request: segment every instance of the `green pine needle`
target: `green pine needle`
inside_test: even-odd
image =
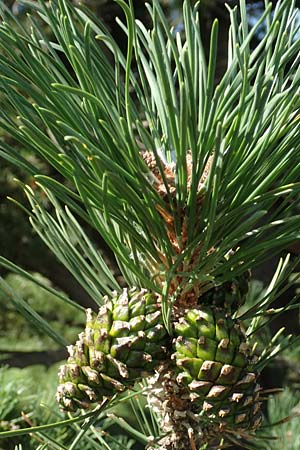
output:
[[[0,124],[15,140],[47,161],[66,179],[70,187],[36,171],[37,183],[59,211],[67,204],[70,211],[65,218],[72,228],[75,218],[70,216],[71,212],[82,218],[100,233],[112,249],[128,282],[160,291],[160,287],[148,276],[148,265],[162,269],[160,255],[164,254],[168,267],[179,266],[181,260],[191,257],[195,245],[201,245],[201,251],[190,276],[205,281],[208,274],[222,282],[247,268],[255,266],[299,238],[298,216],[292,215],[286,220],[286,209],[300,197],[297,178],[300,162],[299,135],[299,73],[298,66],[300,42],[296,38],[299,28],[293,3],[285,1],[278,5],[272,15],[270,4],[253,29],[247,28],[245,4],[241,2],[241,34],[236,12],[230,8],[229,63],[227,71],[216,87],[214,79],[218,23],[212,26],[209,60],[205,61],[199,26],[198,10],[185,1],[183,18],[186,31],[185,39],[171,31],[157,0],[149,9],[154,27],[150,32],[139,22],[134,21],[132,6],[119,1],[126,14],[127,24],[122,27],[128,39],[127,61],[102,25],[89,19],[86,12],[71,6],[66,0],[48,5],[41,0],[31,18],[31,32],[9,24],[12,18],[3,10],[4,21],[0,28],[2,111]],[[140,156],[141,146],[153,152],[169,193],[158,155],[176,163],[176,205],[168,192],[170,211],[179,243],[181,238],[181,211],[187,213],[187,240],[184,255],[176,255],[170,243],[164,222],[155,205],[163,205],[161,200],[147,179],[147,170]],[[60,259],[64,256],[59,245],[53,246],[54,228],[57,242],[65,240],[70,252],[68,265],[76,277],[94,298],[109,291],[110,287],[117,288],[102,260],[86,248],[92,270],[105,272],[103,282],[88,286],[82,258],[59,224],[60,218],[51,217],[34,206],[31,221]],[[17,152],[6,145],[1,145],[1,156],[33,173],[34,169]],[[211,156],[209,175],[202,187],[204,198],[200,217],[196,217],[197,192],[203,171]],[[264,20],[269,24],[265,35],[255,49],[251,51],[251,43],[257,30]],[[193,163],[190,192],[187,187],[186,151],[190,151]],[[98,45],[99,38],[112,54],[115,62],[115,70],[110,64],[102,47]],[[59,56],[62,52],[76,75],[71,77]],[[43,22],[51,27],[55,40],[50,41],[44,31]],[[224,256],[236,245],[241,248],[224,264]],[[268,211],[287,199],[286,208],[279,208],[270,215]],[[32,204],[36,204],[36,194],[26,189]],[[132,71],[134,57],[139,77]],[[131,94],[134,90],[138,102],[133,102]],[[83,266],[75,267],[75,260],[82,261]]]

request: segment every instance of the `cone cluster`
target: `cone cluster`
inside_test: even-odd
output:
[[[78,408],[88,408],[91,403],[102,401],[103,397],[109,397],[118,392],[122,392],[140,378],[152,372],[166,355],[167,349],[167,333],[162,323],[159,297],[144,290],[130,290],[124,289],[121,295],[115,294],[111,300],[107,298],[97,315],[88,308],[87,313],[87,321],[85,331],[79,335],[79,339],[74,346],[68,347],[69,355],[67,363],[60,368],[59,377],[60,383],[57,390],[57,399],[64,410],[74,411]]]
[[[249,271],[221,285],[201,286],[201,280],[191,283],[187,276],[185,285],[181,274],[193,269],[198,262],[199,249],[196,245],[184,267],[178,266],[178,272],[169,284],[169,295],[176,295],[171,318],[174,336],[169,336],[162,320],[160,296],[144,289],[124,289],[121,295],[116,292],[111,299],[107,298],[97,314],[87,309],[87,325],[75,345],[69,347],[69,360],[61,367],[59,375],[60,383],[57,392],[57,398],[63,409],[71,411],[89,406],[126,389],[142,377],[150,375],[148,400],[153,409],[161,418],[161,428],[166,434],[160,442],[162,450],[169,450],[201,447],[203,443],[217,445],[224,436],[230,437],[235,433],[243,435],[258,428],[262,419],[258,378],[255,361],[241,323],[232,317],[243,303],[248,290]],[[150,152],[144,152],[143,158],[149,169],[155,189],[165,203],[165,208],[157,207],[166,223],[167,233],[176,255],[184,250],[186,224],[185,208],[182,209],[182,239],[177,240],[169,202],[176,202],[175,166],[161,162],[158,170],[156,160]],[[187,160],[188,190],[190,187],[192,162],[189,154]],[[200,211],[203,198],[203,192],[196,203]],[[208,164],[202,177],[204,182],[209,170]],[[164,285],[163,272],[159,282]],[[170,269],[166,264],[165,271]]]

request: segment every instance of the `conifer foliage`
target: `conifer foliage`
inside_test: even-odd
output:
[[[124,21],[119,21],[127,43],[127,56],[123,54],[101,22],[84,6],[75,7],[66,0],[39,1],[30,5],[32,12],[25,27],[3,7],[0,34],[0,82],[1,98],[0,125],[18,144],[17,148],[1,142],[0,156],[26,170],[35,179],[32,185],[22,185],[30,207],[25,207],[34,230],[89,294],[97,306],[95,311],[88,310],[86,327],[75,344],[69,347],[70,358],[60,369],[57,399],[64,410],[73,412],[96,405],[95,416],[101,412],[144,379],[151,416],[159,425],[157,436],[145,436],[146,447],[164,450],[218,448],[234,443],[246,448],[255,448],[255,433],[263,421],[261,404],[264,395],[259,376],[264,366],[294,339],[279,332],[265,349],[260,348],[258,331],[268,323],[268,315],[277,313],[271,306],[287,282],[291,269],[287,259],[281,260],[265,295],[248,307],[246,302],[251,270],[299,239],[299,216],[292,207],[300,199],[300,129],[299,125],[300,49],[298,12],[293,0],[279,1],[275,8],[266,0],[264,12],[252,28],[248,27],[246,1],[240,0],[239,7],[228,8],[231,22],[228,37],[228,68],[216,86],[215,79],[218,20],[212,24],[208,59],[202,45],[198,2],[194,7],[186,0],[183,5],[183,32],[178,32],[169,25],[158,0],[153,0],[148,10],[152,25],[150,29],[134,18],[133,1],[115,0],[124,11]],[[121,287],[86,229],[97,231],[112,250],[126,285]],[[22,146],[53,167],[53,176],[45,174],[17,151]],[[29,308],[25,309],[28,319],[62,345],[64,341]],[[257,29],[263,34],[258,46],[252,46]],[[1,265],[18,270],[12,263],[2,258]],[[287,307],[297,307],[294,298]]]

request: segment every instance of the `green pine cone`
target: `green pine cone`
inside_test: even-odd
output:
[[[259,397],[259,386],[257,382],[257,375],[253,370],[250,363],[249,349],[246,343],[244,334],[239,323],[230,318],[220,309],[203,306],[186,312],[174,325],[175,336],[174,341],[176,352],[173,356],[176,362],[178,372],[177,379],[178,384],[184,385],[188,388],[194,411],[201,416],[202,420],[215,427],[217,431],[223,431],[229,429],[248,430],[257,428],[261,421],[261,415]]]
[[[169,338],[162,320],[161,309],[158,296],[143,289],[139,291],[134,288],[130,290],[124,289],[121,295],[115,294],[112,299],[105,298],[105,303],[96,315],[91,309],[87,309],[87,321],[85,331],[79,335],[79,339],[74,346],[68,347],[69,355],[67,363],[60,368],[59,377],[60,384],[57,390],[57,399],[61,406],[66,410],[74,411],[78,408],[87,408],[92,403],[102,400],[104,396],[109,397],[131,385],[138,379],[152,372],[165,357]]]
[[[221,285],[214,287],[208,291],[200,297],[201,304],[219,307],[231,312],[237,311],[245,302],[246,296],[249,290],[250,271],[248,270],[243,273],[232,280],[226,282]]]

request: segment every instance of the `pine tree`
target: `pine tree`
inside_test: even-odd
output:
[[[161,426],[158,436],[145,436],[146,448],[177,449],[223,448],[233,443],[255,449],[255,433],[262,423],[263,388],[259,379],[261,371],[294,338],[277,333],[265,349],[259,347],[259,332],[276,313],[271,305],[285,287],[292,267],[282,259],[266,293],[251,306],[244,306],[252,270],[299,239],[299,216],[292,207],[300,198],[298,176],[300,163],[299,98],[299,25],[294,1],[284,0],[274,7],[267,0],[263,15],[252,28],[248,28],[245,0],[240,0],[239,8],[228,8],[231,22],[228,43],[228,67],[222,79],[215,85],[218,21],[214,22],[211,31],[209,56],[207,60],[202,45],[198,4],[193,8],[187,0],[183,4],[184,32],[180,33],[170,27],[157,0],[147,7],[153,24],[150,30],[134,18],[132,1],[115,0],[123,9],[126,21],[120,24],[127,42],[126,58],[101,22],[87,8],[74,6],[66,0],[47,2],[40,0],[33,7],[28,26],[21,26],[5,8],[0,29],[0,75],[1,99],[0,126],[19,144],[16,148],[1,142],[0,155],[28,172],[34,179],[34,185],[23,185],[30,207],[23,206],[35,231],[93,299],[99,310],[88,310],[86,327],[75,344],[68,347],[70,357],[60,369],[57,399],[64,412],[96,406],[95,417],[143,380],[151,413]],[[95,230],[112,250],[126,285],[121,287],[88,233],[87,229]],[[27,317],[60,344],[66,341],[19,298],[14,300]],[[54,176],[46,175],[21,155],[17,147],[23,147],[54,168]],[[259,45],[251,48],[257,29],[264,33]],[[21,270],[2,257],[1,265],[17,271]],[[294,298],[286,308],[299,307]],[[10,288],[2,283],[2,291]]]

